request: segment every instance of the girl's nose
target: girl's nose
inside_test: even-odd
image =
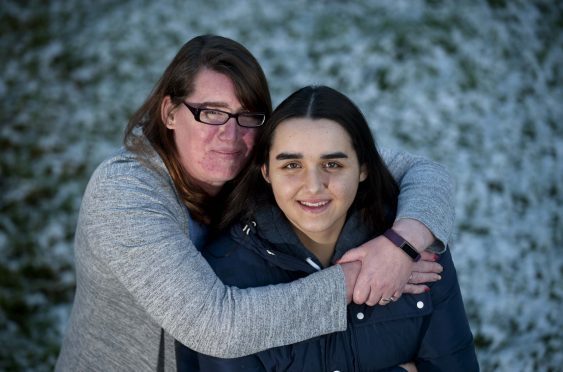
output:
[[[322,190],[324,186],[325,182],[324,178],[321,172],[317,169],[312,169],[307,172],[305,181],[305,185],[309,192],[314,193],[316,193]]]

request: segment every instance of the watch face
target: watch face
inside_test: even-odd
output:
[[[388,229],[383,235],[385,236],[399,248],[403,250],[407,254],[416,262],[420,259],[420,254],[403,238],[392,229]]]
[[[401,247],[413,260],[417,261],[420,257],[420,256],[416,250],[407,242],[405,241],[401,246]]]

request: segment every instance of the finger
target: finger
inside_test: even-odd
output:
[[[382,300],[385,298],[383,297],[382,297],[379,291],[373,290],[370,293],[370,295],[367,299],[365,303],[369,306],[374,306],[378,304],[382,305]],[[390,302],[388,301],[383,301],[385,302]]]
[[[362,261],[365,256],[365,251],[360,249],[355,248],[346,252],[336,263],[340,264],[342,263],[354,261]]]
[[[383,306],[387,305],[393,301],[389,298],[383,298],[377,303],[382,306]]]
[[[361,269],[361,262],[357,261],[346,263],[340,265],[343,271],[345,279],[346,285],[347,302],[349,303],[352,301],[355,284],[358,276]]]
[[[401,296],[402,295],[401,292],[397,291],[393,294],[394,295],[380,297],[382,298],[378,302],[379,305],[386,305],[392,302],[394,302],[398,300]]]
[[[419,261],[413,264],[413,266],[412,271],[416,272],[435,273],[440,273],[443,271],[443,267],[439,263],[427,261]]]
[[[403,293],[412,294],[419,294],[424,293],[430,291],[430,289],[428,286],[420,284],[416,285],[412,284],[407,284],[404,289]]]
[[[354,288],[353,299],[356,304],[361,304],[365,303],[372,306],[378,303],[382,296],[382,291],[375,286],[370,279],[372,276],[372,274],[369,267],[362,265],[361,269],[359,274]]]
[[[433,262],[437,261],[439,257],[436,253],[426,251],[422,251],[424,252],[420,253],[421,257],[421,261],[429,261]]]
[[[433,273],[413,272],[409,278],[408,284],[419,284],[424,283],[433,282],[437,281],[441,279],[441,276],[439,274]]]
[[[387,286],[381,287],[376,287],[372,285],[370,288],[369,296],[365,302],[367,305],[372,306],[379,304],[381,305],[381,299],[389,299],[391,303],[393,298],[397,299],[401,297],[401,292],[402,288],[396,289],[398,288],[388,287]]]
[[[368,303],[370,296],[371,292],[371,288],[370,286],[365,284],[361,284],[359,280],[360,278],[357,279],[353,294],[353,299],[354,303],[358,304],[362,304],[366,303],[367,305],[372,306],[382,297],[380,295],[379,297],[375,303],[369,302],[371,303]]]

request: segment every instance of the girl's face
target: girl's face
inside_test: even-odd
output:
[[[360,166],[350,136],[338,123],[327,119],[294,118],[282,122],[275,130],[269,156],[269,163],[262,166],[263,176],[271,185],[277,204],[291,223],[303,242],[304,237],[322,244],[335,243],[345,222],[347,213],[355,198],[358,186],[367,176],[365,168]]]

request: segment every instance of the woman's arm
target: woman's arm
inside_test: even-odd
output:
[[[326,333],[344,330],[346,326],[346,297],[345,282],[342,269],[336,266],[290,284],[241,290],[234,287],[224,286],[189,239],[186,226],[185,209],[177,200],[170,182],[154,172],[131,170],[135,164],[117,164],[117,169],[100,170],[92,180],[84,197],[79,228],[98,258],[107,264],[115,277],[148,315],[178,341],[199,352],[221,357],[238,357],[276,346],[293,343]]]
[[[408,226],[414,229],[413,234],[409,235],[406,227],[403,232],[408,240],[421,250],[426,249],[429,242],[433,243],[435,237],[438,247],[432,247],[441,252],[447,244],[452,231],[455,218],[454,199],[455,184],[452,176],[444,166],[421,156],[416,156],[406,152],[384,149],[379,152],[400,188],[396,220],[409,219],[418,221],[422,226]]]
[[[442,251],[446,245],[452,230],[454,219],[454,181],[446,168],[421,156],[416,156],[403,152],[383,150],[381,155],[400,187],[397,213],[394,229],[415,247],[420,253],[435,242],[433,250]],[[379,236],[357,248],[347,252],[339,262],[347,262],[358,260],[362,261],[362,269],[356,283],[353,296],[354,302],[372,305],[379,303],[381,299],[400,296],[413,270],[413,261],[385,237]]]

